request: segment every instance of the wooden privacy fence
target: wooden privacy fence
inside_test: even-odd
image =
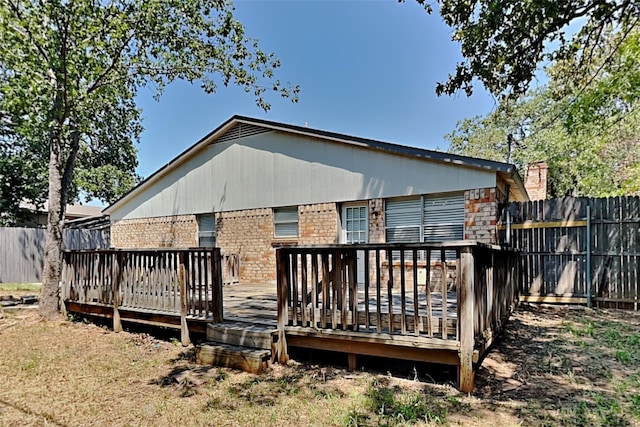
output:
[[[639,292],[638,271],[640,267],[640,197],[631,197],[599,198],[568,198],[520,203],[513,203],[503,212],[500,230],[502,241],[510,244],[521,251],[523,280],[521,292],[524,300],[546,302],[559,302],[593,304],[597,306],[638,310]]]
[[[119,249],[80,251],[65,251],[63,255],[62,287],[61,292],[64,310],[113,317],[114,330],[121,330],[121,319],[162,326],[180,326],[183,344],[189,342],[188,321],[222,322],[222,273],[220,248],[199,248],[195,249],[152,249],[128,250]]]
[[[473,363],[477,362],[509,316],[517,300],[518,282],[518,252],[466,241],[438,244],[381,244],[306,246],[282,246],[277,249],[278,315],[280,359],[287,359],[287,340],[291,345],[330,349],[349,353],[350,366],[356,363],[358,353],[458,365],[460,389],[467,391],[473,389]]]
[[[45,234],[46,230],[42,228],[0,227],[0,283],[41,283],[44,257]],[[81,229],[65,228],[63,235],[63,245],[65,249],[88,249],[107,248],[109,244],[109,229]]]

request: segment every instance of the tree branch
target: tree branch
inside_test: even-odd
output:
[[[21,27],[24,31],[28,37],[31,43],[35,46],[37,50],[45,61],[47,62],[49,61],[49,57],[46,52],[46,51],[36,40],[31,31],[27,28]],[[7,0],[7,2],[16,15],[17,15],[18,19],[24,19],[20,11],[18,6],[10,0]],[[20,29],[16,26],[16,30],[20,31]]]

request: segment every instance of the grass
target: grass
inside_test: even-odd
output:
[[[37,293],[41,292],[42,287],[40,283],[27,284],[9,283],[0,283],[0,292],[4,292],[8,293],[15,292],[30,292]]]
[[[295,363],[287,367],[277,366],[258,376],[222,368],[195,365],[193,347],[185,348],[170,339],[163,340],[146,334],[118,333],[89,323],[64,320],[42,322],[34,311],[0,311],[0,334],[3,343],[0,347],[0,379],[0,426],[82,425],[109,426],[151,425],[310,426],[397,426],[401,425],[538,426],[617,426],[640,425],[640,316],[634,313],[600,310],[571,310],[522,306],[514,315],[502,338],[484,361],[477,374],[476,389],[473,395],[460,394],[451,385],[417,381],[435,373],[415,370],[415,374],[390,374],[386,372],[349,372],[339,367]]]

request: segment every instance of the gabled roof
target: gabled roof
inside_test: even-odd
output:
[[[209,145],[223,139],[226,134],[232,132],[240,133],[243,125],[247,128],[248,134],[253,134],[270,131],[277,131],[355,146],[368,149],[381,151],[404,156],[443,163],[447,163],[469,168],[488,170],[496,172],[511,185],[512,191],[520,194],[522,199],[528,199],[521,179],[515,166],[511,164],[447,153],[380,141],[294,125],[237,115],[236,114],[155,172],[122,197],[102,211],[107,214],[129,200],[173,170],[203,150]]]

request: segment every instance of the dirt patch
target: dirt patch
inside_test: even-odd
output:
[[[0,321],[0,377],[4,380],[0,392],[0,425],[14,426],[35,425],[96,426],[155,425],[233,426],[366,425],[464,425],[479,426],[548,425],[638,425],[640,421],[640,315],[612,310],[591,310],[521,305],[507,326],[505,332],[482,363],[477,373],[475,393],[468,395],[459,393],[448,383],[434,384],[424,379],[438,375],[421,372],[404,375],[391,372],[349,372],[338,366],[293,362],[290,367],[275,366],[263,375],[252,375],[232,370],[195,364],[193,347],[181,347],[176,339],[161,339],[153,335],[123,332],[118,334],[94,324],[63,319],[44,323],[34,311],[6,311]]]

